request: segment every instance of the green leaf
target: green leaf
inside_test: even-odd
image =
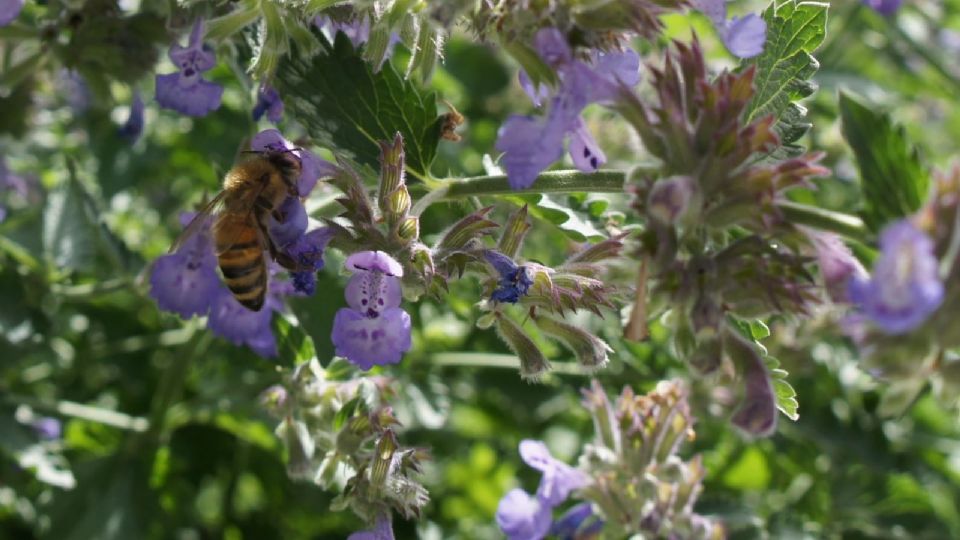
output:
[[[58,269],[65,272],[91,273],[97,270],[116,273],[129,267],[133,256],[120,239],[101,222],[99,204],[76,177],[76,173],[71,170],[69,179],[49,196],[43,214],[43,231],[42,236],[44,255]]]
[[[784,146],[788,147],[802,136],[810,126],[805,120],[806,109],[792,102],[811,95],[817,88],[810,80],[819,67],[818,61],[810,54],[823,42],[826,32],[828,3],[785,0],[778,5],[775,1],[762,15],[767,25],[767,40],[762,54],[743,63],[742,68],[756,65],[755,94],[747,110],[746,119],[750,121],[772,114],[779,120],[775,128]]]
[[[916,149],[909,142],[902,126],[895,125],[888,114],[880,112],[841,91],[839,102],[843,135],[855,154],[860,174],[864,205],[860,213],[866,224],[876,232],[886,223],[914,213],[922,204],[927,194],[930,181],[928,173],[921,163]]]
[[[407,169],[420,177],[427,177],[439,143],[442,121],[437,113],[435,93],[421,91],[409,80],[405,80],[388,61],[378,72],[365,60],[341,32],[332,46],[319,32],[314,32],[325,52],[311,57],[294,47],[277,69],[276,87],[284,97],[285,105],[296,119],[305,126],[316,143],[334,149],[348,159],[377,168],[380,151],[377,141],[392,140],[397,131],[403,135]]]
[[[285,366],[296,366],[308,362],[316,357],[316,353],[313,340],[304,330],[294,316],[281,314],[273,318],[273,327],[278,346],[278,358]]]
[[[584,242],[588,240],[601,240],[606,239],[606,235],[595,227],[588,218],[564,205],[559,204],[547,195],[524,195],[508,197],[519,204],[528,204],[530,215],[553,224],[559,228],[570,238],[579,242]]]

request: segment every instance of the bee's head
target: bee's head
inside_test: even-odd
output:
[[[279,170],[282,179],[290,192],[290,194],[296,196],[298,192],[297,182],[300,176],[302,165],[301,158],[294,152],[303,150],[299,148],[290,148],[292,149],[275,150],[269,149],[262,151],[246,151],[249,153],[259,154]]]

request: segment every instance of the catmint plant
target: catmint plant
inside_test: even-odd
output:
[[[202,74],[216,66],[216,54],[203,43],[204,21],[199,20],[193,25],[186,48],[175,42],[169,49],[169,59],[178,68],[179,72],[156,76],[155,96],[157,101],[162,107],[174,110],[185,115],[199,117],[204,116],[220,107],[223,90],[222,86],[204,79]]]

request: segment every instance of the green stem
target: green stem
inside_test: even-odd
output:
[[[440,353],[432,355],[432,364],[440,366],[451,366],[481,368],[500,368],[520,370],[520,360],[515,355],[509,354],[487,353],[455,352],[453,353]],[[551,362],[551,367],[548,373],[587,376],[592,373],[581,367],[577,362]]]
[[[2,400],[11,405],[25,405],[34,409],[67,417],[75,418],[131,431],[142,432],[148,430],[149,424],[148,419],[128,415],[120,412],[64,400],[51,402],[28,396],[8,395]]]
[[[530,188],[512,190],[505,175],[498,175],[474,177],[449,182],[437,190],[430,192],[423,200],[432,202],[481,196],[587,192],[594,193],[623,193],[627,174],[625,171],[604,170],[593,173],[586,173],[574,170],[544,172],[540,175]],[[856,216],[787,201],[778,201],[776,205],[790,222],[832,232],[855,239],[863,238],[868,232],[862,221]],[[422,212],[424,205],[417,203],[417,210]]]
[[[586,192],[599,193],[623,193],[626,171],[603,170],[592,173],[586,173],[574,170],[544,172],[540,175],[530,188],[512,189],[505,175],[479,176],[448,183],[440,189],[446,190],[441,198],[448,199],[455,199],[474,196],[493,195],[518,195],[529,194]]]
[[[168,412],[170,408],[180,396],[185,385],[191,361],[202,356],[211,343],[212,339],[208,331],[196,331],[194,338],[187,342],[179,353],[165,369],[158,384],[151,409],[150,418],[150,429],[148,433],[148,440],[157,448],[164,434]]]

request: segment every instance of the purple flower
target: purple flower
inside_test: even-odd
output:
[[[358,48],[369,40],[371,26],[369,18],[365,16],[348,22],[338,22],[328,16],[320,15],[314,18],[314,23],[319,29],[325,33],[331,42],[334,40],[337,33],[342,33],[349,38],[354,47]]]
[[[500,500],[495,516],[497,524],[509,540],[538,540],[544,538],[550,529],[552,515],[551,508],[521,489],[517,488],[510,491]]]
[[[61,69],[58,73],[55,83],[58,92],[64,96],[67,103],[73,110],[75,114],[80,114],[88,109],[92,100],[92,93],[84,77],[74,70]]]
[[[130,108],[129,117],[119,131],[120,136],[127,139],[132,143],[138,139],[142,133],[144,125],[144,111],[145,107],[139,91],[135,89]]]
[[[376,521],[372,529],[357,532],[350,535],[346,540],[394,540],[394,536],[391,523],[390,517],[387,513],[382,513],[377,516]]]
[[[749,14],[743,17],[737,17],[727,20],[726,5],[726,0],[694,0],[693,4],[695,8],[705,14],[714,24],[724,44],[733,55],[742,58],[749,58],[762,54],[766,38],[766,24],[764,20],[755,14]]]
[[[30,183],[24,177],[11,173],[7,167],[5,157],[0,154],[0,204],[1,204],[7,192],[12,191],[20,195],[24,199],[30,198],[31,187]],[[7,214],[7,210],[4,206],[0,205],[0,222],[4,221]]]
[[[277,355],[277,343],[272,331],[272,317],[274,311],[279,311],[281,304],[277,288],[270,282],[264,305],[259,311],[253,311],[241,305],[225,287],[221,287],[211,306],[207,326],[215,334],[236,345],[246,345],[262,357],[273,357]]]
[[[150,296],[154,298],[160,308],[164,310],[174,312],[186,319],[194,315],[206,315],[214,301],[224,289],[217,274],[218,261],[214,253],[212,236],[208,226],[186,239],[175,253],[162,256],[155,261],[150,278]]]
[[[909,221],[905,219],[889,225],[881,232],[879,241],[881,253],[874,266],[871,278],[856,277],[850,281],[848,292],[850,300],[859,307],[862,313],[887,334],[903,334],[921,325],[942,303],[944,295],[944,286],[939,276],[938,264],[932,240]]]
[[[223,87],[202,78],[202,73],[210,70],[217,64],[214,52],[202,42],[204,22],[200,20],[195,23],[186,48],[174,42],[169,51],[169,56],[172,62],[180,68],[180,72],[156,76],[156,100],[162,106],[190,116],[201,117],[220,107]]]
[[[291,273],[291,277],[294,291],[313,296],[316,286],[316,272],[322,269],[324,265],[322,256],[327,245],[334,235],[334,229],[327,227],[315,229],[299,237],[291,244],[284,248],[285,252],[302,268],[308,269]]]
[[[409,315],[399,307],[401,303],[401,288],[399,279],[404,274],[401,265],[386,253],[378,251],[365,251],[350,255],[345,264],[346,268],[354,272],[345,290],[345,295],[349,308],[340,308],[335,317],[332,333],[332,340],[336,348],[336,354],[347,359],[366,371],[373,366],[397,363],[401,360],[403,354],[411,348],[411,321]]]
[[[319,178],[333,176],[340,170],[335,165],[318,157],[310,151],[300,148],[287,140],[276,129],[267,129],[257,134],[251,142],[251,149],[258,151],[270,150],[277,151],[290,151],[301,160],[301,175],[298,181],[298,192],[303,197],[307,196],[314,188]]]
[[[308,217],[303,203],[296,197],[288,197],[276,211],[282,219],[278,221],[274,216],[270,216],[268,226],[270,237],[277,246],[282,248],[294,242],[305,233],[308,223]]]
[[[552,508],[562,503],[572,491],[586,486],[589,478],[582,472],[552,457],[545,444],[540,441],[527,439],[520,442],[519,449],[521,457],[526,464],[537,470],[541,471],[542,477],[537,493],[537,498],[544,504]]]
[[[61,438],[62,428],[61,422],[58,419],[50,417],[41,417],[32,422],[32,427],[39,437],[44,440],[55,440]]]
[[[590,503],[584,502],[571,507],[562,517],[554,522],[550,530],[550,534],[557,537],[561,540],[584,540],[591,537],[599,533],[603,526],[604,522],[595,516]]]
[[[490,250],[484,252],[485,258],[500,275],[498,286],[492,293],[491,298],[497,302],[508,303],[517,303],[519,299],[527,294],[533,282],[526,267],[517,265],[512,259],[496,251]]]
[[[284,107],[283,101],[281,99],[278,92],[271,86],[264,84],[260,86],[257,95],[257,101],[251,115],[255,121],[260,119],[265,113],[268,120],[275,124],[279,123],[282,118]]]
[[[807,229],[803,229],[812,243],[816,251],[819,268],[824,281],[824,285],[829,297],[835,302],[848,302],[848,285],[852,279],[862,280],[868,277],[865,269],[839,237],[835,234]]]
[[[17,18],[24,5],[24,0],[0,0],[0,27],[6,26],[12,22],[13,20]]]
[[[902,3],[902,0],[863,0],[864,4],[885,16],[893,15],[899,8]]]
[[[574,164],[585,173],[595,171],[607,160],[580,116],[583,109],[590,103],[609,103],[615,101],[619,87],[635,85],[639,79],[639,56],[633,51],[594,54],[589,64],[575,58],[561,31],[547,27],[536,34],[534,42],[540,56],[557,71],[561,84],[550,101],[548,113],[544,119],[514,115],[508,118],[499,131],[495,147],[504,154],[502,160],[512,189],[528,188],[541,172],[562,156],[564,140],[570,138],[569,150]],[[521,86],[537,106],[550,97],[550,91],[543,84],[535,88],[526,73],[520,73]]]

